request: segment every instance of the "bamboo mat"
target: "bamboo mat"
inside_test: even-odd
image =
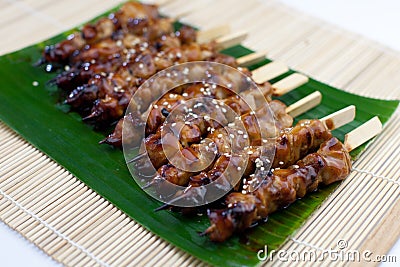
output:
[[[94,192],[49,158],[30,145],[0,121],[0,219],[36,245],[57,261],[69,266],[200,266],[205,264],[149,232]],[[277,1],[203,0],[192,1],[168,0],[161,10],[167,15],[181,17],[182,21],[205,29],[229,22],[233,32],[243,30],[250,34],[243,45],[257,51],[268,51],[268,57],[287,63],[291,67],[326,83],[360,95],[389,99],[400,99],[400,54],[363,38],[341,30],[291,9]],[[339,239],[347,240],[349,249],[372,250],[376,254],[386,253],[400,236],[400,226],[397,221],[400,214],[400,169],[398,163],[400,159],[400,111],[399,108],[382,133],[355,164],[353,172],[292,237],[284,244],[283,249],[301,251],[314,250],[319,253],[335,247]],[[5,36],[0,45],[0,55],[45,39],[79,24],[110,8],[120,1],[71,0],[67,1],[1,0],[0,5],[0,36]],[[321,265],[345,265],[348,263],[324,261]],[[289,266],[290,262],[285,263],[276,261],[265,264]]]

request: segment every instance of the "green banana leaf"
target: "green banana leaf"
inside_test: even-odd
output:
[[[66,37],[70,32],[66,32],[39,44],[0,57],[0,119],[21,135],[32,144],[63,166],[83,182],[135,220],[154,233],[200,259],[217,266],[253,266],[258,264],[257,251],[267,245],[269,249],[276,249],[303,224],[310,215],[339,184],[336,184],[323,188],[298,201],[287,208],[272,215],[265,221],[241,237],[234,237],[222,244],[211,243],[206,237],[201,237],[197,234],[206,229],[209,223],[206,216],[186,217],[180,214],[167,211],[153,212],[161,204],[150,197],[137,186],[126,167],[122,152],[105,145],[98,145],[98,141],[104,138],[104,133],[95,132],[90,126],[83,123],[77,113],[68,113],[65,106],[59,104],[57,89],[46,84],[55,75],[44,72],[43,68],[35,67],[34,63],[39,59],[44,45],[52,44]],[[288,105],[318,89],[323,95],[322,104],[297,118],[319,118],[353,103],[357,108],[357,115],[355,121],[333,132],[341,140],[345,134],[377,114],[384,124],[390,117],[398,105],[399,101],[386,101],[362,97],[344,92],[312,79],[308,83],[280,98]],[[223,52],[238,57],[252,52],[241,46],[236,46]],[[356,158],[364,147],[352,152],[352,156]],[[269,59],[256,65],[266,64]]]

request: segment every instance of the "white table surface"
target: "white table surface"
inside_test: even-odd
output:
[[[281,0],[287,5],[298,9],[313,16],[318,17],[347,30],[357,33],[387,46],[400,52],[400,36],[399,32],[400,20],[400,1],[396,0],[338,0],[332,1],[310,0]],[[0,266],[13,267],[27,266],[34,267],[52,267],[60,265],[32,244],[27,241],[16,232],[10,229],[4,223],[0,222]],[[387,254],[396,255],[400,258],[400,239]],[[380,265],[382,266],[399,266],[400,262],[396,263],[386,263]]]

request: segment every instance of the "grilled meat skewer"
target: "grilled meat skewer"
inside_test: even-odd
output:
[[[271,213],[292,203],[298,198],[304,197],[306,193],[314,191],[321,185],[328,185],[334,182],[339,181],[347,177],[351,169],[351,161],[348,153],[344,146],[340,141],[333,137],[322,144],[317,152],[310,154],[287,169],[277,169],[273,172],[268,172],[267,176],[258,189],[251,193],[240,193],[236,192],[229,194],[226,198],[227,209],[211,211],[208,216],[212,225],[203,233],[209,236],[212,241],[222,242],[229,238],[233,233],[242,231],[250,227],[256,222],[266,217]]]
[[[260,160],[260,156],[267,151],[275,151],[275,156],[270,166],[273,168],[284,168],[290,166],[309,153],[314,151],[325,141],[332,137],[330,132],[322,121],[318,120],[302,120],[297,125],[290,129],[285,130],[279,135],[274,143],[263,143],[263,146],[246,146],[246,139],[243,139],[243,135],[235,135],[235,139],[234,149],[232,149],[231,140],[231,136],[223,128],[216,129],[213,133],[209,133],[207,137],[215,144],[216,152],[216,157],[211,165],[200,172],[187,172],[169,163],[164,153],[159,152],[162,147],[154,147],[150,143],[148,149],[150,158],[159,160],[153,162],[153,166],[158,167],[157,175],[146,185],[155,184],[160,185],[164,180],[179,185],[193,187],[205,185],[220,178],[224,171],[228,165],[230,160],[236,161],[235,168],[239,167],[238,174],[243,169],[243,177],[248,176],[265,163]],[[199,154],[192,153],[192,160],[197,161],[201,161]],[[242,157],[243,154],[239,148],[243,148],[248,157]],[[208,147],[210,143],[204,143],[195,145]],[[190,192],[186,191],[187,197],[190,198]],[[235,185],[236,191],[240,183]],[[165,165],[156,164],[160,162]]]

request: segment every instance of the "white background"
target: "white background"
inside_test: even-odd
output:
[[[362,35],[396,50],[400,52],[400,1],[396,0],[337,0],[333,1],[311,0],[282,0],[283,2],[304,12],[327,21],[335,25]],[[11,230],[3,223],[0,222],[0,266],[14,267],[25,266],[36,267],[59,266],[59,264],[54,261],[40,250],[21,237],[19,234]],[[400,259],[400,242],[398,241],[394,248],[388,253],[392,255],[397,255]],[[382,266],[395,266],[395,264],[382,264]]]

